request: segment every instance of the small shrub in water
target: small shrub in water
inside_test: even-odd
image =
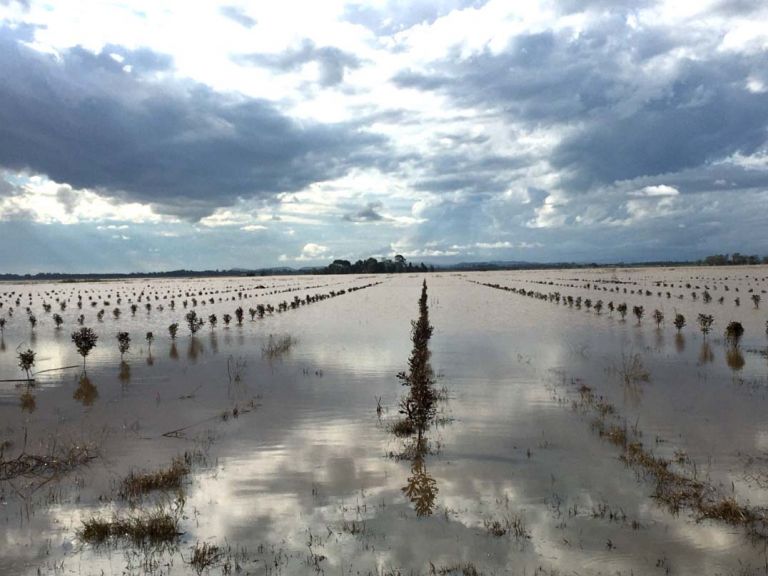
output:
[[[706,337],[711,330],[714,320],[712,315],[703,314],[699,314],[697,319],[700,329],[702,333]]]
[[[131,338],[128,332],[118,332],[116,337],[118,342],[118,348],[120,352],[121,356],[121,360],[126,352],[129,350]]]
[[[92,329],[88,327],[82,327],[71,334],[71,338],[77,349],[79,354],[83,357],[84,367],[85,368],[86,357],[96,345],[98,337]]]
[[[736,321],[732,321],[727,325],[725,333],[725,339],[728,344],[734,348],[738,346],[742,337],[744,333],[744,329],[741,323]]]

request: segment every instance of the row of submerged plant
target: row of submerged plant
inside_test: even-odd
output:
[[[250,294],[241,290],[235,296],[224,298],[204,297],[209,292],[199,291],[199,300],[196,293],[183,293],[186,297],[181,303],[184,309],[224,302],[248,299]],[[303,299],[295,296],[292,301],[283,301],[277,307],[283,311],[297,307],[318,296],[324,297],[341,295],[359,288],[354,287],[348,289],[330,290],[327,295],[308,295]],[[38,324],[38,318],[33,309],[32,294],[30,291],[28,305],[23,309],[26,313],[26,318],[33,332]],[[274,312],[275,306],[259,304],[254,307],[249,307],[248,313],[253,321],[257,315],[261,318],[270,310]],[[262,296],[320,288],[327,284],[299,287],[293,287],[265,292]],[[116,295],[117,306],[112,309],[111,314],[115,321],[120,320],[123,311],[119,306],[124,301],[119,291]],[[4,309],[6,316],[0,318],[0,333],[4,331],[7,320],[13,318],[15,310],[11,305]],[[97,322],[103,322],[108,308],[111,304],[111,299],[102,299],[103,307],[96,312]],[[51,317],[57,331],[65,322],[65,318],[60,313],[54,313]],[[131,317],[135,317],[140,307],[134,300],[136,293],[128,300]],[[242,323],[245,312],[242,306],[238,306],[235,313],[238,323]],[[85,325],[87,319],[84,313],[80,313],[73,320],[80,326]],[[53,306],[44,300],[42,304],[43,313],[50,314]],[[56,298],[62,313],[68,309],[67,301]],[[149,300],[143,304],[148,316],[153,311],[153,304]],[[77,294],[77,310],[82,311],[84,302],[81,294]],[[166,303],[171,311],[176,309],[176,299],[172,297]],[[91,296],[88,296],[90,307],[96,308],[100,303]],[[161,302],[156,304],[156,310],[162,313],[165,309],[165,305]],[[21,307],[20,297],[16,296],[15,302],[17,309]],[[139,303],[145,296],[143,292],[138,295]],[[13,298],[15,292],[2,294]],[[0,311],[6,303],[0,300]],[[155,293],[155,300],[160,300],[160,296]],[[167,293],[162,299],[167,301]],[[231,319],[232,315],[226,315]]]
[[[504,286],[497,283],[482,283],[473,281],[473,283],[492,288],[557,304],[562,304],[571,308],[594,310],[597,315],[601,315],[604,308],[608,310],[608,315],[613,315],[614,310],[624,322],[630,309],[626,302],[615,304],[612,300],[606,304],[600,299],[593,302],[590,298],[575,297],[568,295],[563,295],[558,291],[548,293],[520,288]],[[723,335],[727,344],[734,348],[738,347],[745,331],[742,324],[737,321],[732,321],[727,324]],[[714,323],[714,317],[710,314],[699,313],[695,321],[705,338],[711,333]],[[675,312],[672,323],[679,333],[687,324],[687,319],[683,314]],[[656,327],[660,329],[666,318],[664,312],[659,309],[655,309],[651,315]],[[645,315],[645,308],[641,305],[633,305],[631,311],[640,326]],[[766,326],[766,335],[768,335],[768,320]]]

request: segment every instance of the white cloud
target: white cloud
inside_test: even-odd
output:
[[[630,196],[647,197],[679,196],[679,190],[672,186],[662,184],[660,185],[647,186],[638,191],[630,192]]]
[[[321,259],[326,259],[331,258],[328,254],[328,247],[315,243],[306,243],[302,249],[301,254],[294,259],[297,261],[315,261]]]

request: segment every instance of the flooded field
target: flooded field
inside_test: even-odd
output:
[[[768,267],[562,270],[351,277],[347,276],[137,280],[120,282],[0,284],[0,445],[0,574],[543,574],[768,574]],[[422,436],[400,429],[405,388],[396,375],[407,370],[422,281],[426,280],[437,410]],[[81,356],[71,335],[90,327],[98,338],[95,347]],[[35,353],[28,375],[19,358],[29,348]]]

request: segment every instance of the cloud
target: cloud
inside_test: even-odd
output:
[[[68,214],[72,214],[77,206],[79,200],[76,193],[75,193],[70,186],[60,186],[56,193],[56,198],[63,207],[67,215]]]
[[[344,215],[342,219],[349,222],[365,223],[366,222],[379,222],[386,219],[380,212],[383,205],[381,202],[369,202],[366,206],[353,213]]]
[[[630,192],[630,195],[634,196],[647,197],[674,196],[679,195],[679,191],[677,188],[662,184],[659,185],[647,186],[636,192]]]
[[[368,147],[385,144],[383,138],[364,134],[355,124],[324,125],[308,121],[299,123],[285,116],[265,101],[214,92],[201,84],[148,73],[168,66],[167,58],[145,51],[119,50],[122,62],[109,55],[118,49],[94,54],[78,47],[62,51],[58,56],[39,53],[22,44],[9,28],[0,29],[0,167],[41,174],[76,188],[86,188],[126,200],[151,203],[157,211],[195,220],[205,216],[218,207],[231,205],[238,197],[274,197],[277,193],[300,189],[313,182],[341,176],[354,165],[375,164],[380,153]]]
[[[310,40],[304,40],[298,48],[289,49],[281,53],[253,53],[236,55],[235,60],[239,63],[260,66],[284,73],[298,71],[307,63],[317,63],[320,68],[318,82],[325,87],[335,86],[343,82],[346,70],[360,68],[361,62],[355,55],[330,46],[318,47]]]
[[[246,13],[244,9],[236,6],[223,6],[218,10],[222,15],[242,26],[246,28],[253,28],[257,23],[257,21]]]
[[[292,259],[296,261],[315,261],[323,259],[330,259],[327,247],[319,244],[310,242],[304,245],[299,256]],[[288,258],[284,256],[283,260],[287,260]]]

